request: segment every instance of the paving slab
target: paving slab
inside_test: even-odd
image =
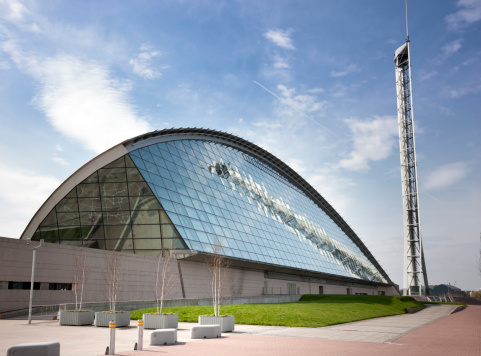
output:
[[[437,350],[437,355],[454,355],[458,353],[442,353],[438,345],[443,345],[444,349],[454,352],[459,348],[463,351],[462,355],[480,355],[481,343],[481,306],[471,306],[466,310],[450,315],[455,307],[443,305],[429,307],[419,313],[374,319],[322,328],[295,328],[271,326],[237,325],[233,333],[223,333],[221,339],[199,340],[190,340],[190,328],[195,323],[179,323],[177,345],[151,347],[149,343],[151,330],[144,330],[144,351],[133,351],[134,346],[137,341],[137,321],[132,321],[129,327],[116,329],[116,350],[118,355],[151,355],[155,354],[178,355],[262,355],[319,355],[321,350],[323,355],[395,355],[403,353],[430,355],[430,350]],[[61,355],[103,355],[109,343],[109,329],[90,326],[60,326],[58,321],[46,320],[34,320],[30,326],[26,320],[8,320],[0,320],[0,355],[5,354],[8,346],[28,342],[60,341],[61,345]],[[451,329],[454,324],[456,329]]]

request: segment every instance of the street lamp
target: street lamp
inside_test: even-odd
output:
[[[30,295],[29,308],[28,320],[28,324],[31,324],[32,304],[33,297],[34,277],[35,268],[36,254],[36,250],[41,247],[44,241],[45,240],[41,239],[39,245],[36,246],[32,246],[33,248],[32,268],[31,277]],[[27,239],[27,245],[30,245],[31,239],[29,239],[31,238]]]

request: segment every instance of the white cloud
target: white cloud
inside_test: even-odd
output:
[[[458,182],[464,178],[467,174],[468,170],[468,164],[465,162],[458,162],[444,165],[429,173],[425,180],[424,187],[427,190],[440,190],[448,187]]]
[[[344,177],[337,172],[321,167],[313,167],[309,159],[307,162],[305,159],[289,158],[286,162],[292,169],[298,173],[311,185],[335,208],[337,212],[343,215],[351,205],[352,201],[348,193],[349,189],[355,186],[355,183],[349,178]]]
[[[481,20],[481,0],[459,0],[456,5],[460,9],[456,12],[445,17],[449,29],[454,30],[460,29],[465,27],[480,20]]]
[[[273,122],[265,121],[258,121],[253,123],[253,126],[269,129],[269,130],[282,128],[282,123],[278,121]]]
[[[390,155],[394,145],[397,143],[398,127],[396,118],[388,116],[383,117],[378,117],[369,121],[362,121],[355,119],[347,119],[345,121],[352,133],[353,144],[353,148],[349,155],[349,158],[341,160],[338,166],[342,168],[355,171],[368,170],[369,168],[368,161],[378,161],[386,158]]]
[[[132,65],[134,73],[146,79],[152,79],[160,77],[162,74],[158,71],[152,68],[152,62],[151,64],[153,58],[161,56],[162,52],[151,49],[153,48],[147,44],[143,44],[140,49],[141,52],[138,53],[137,56],[129,61],[129,64]]]
[[[0,59],[0,69],[2,70],[6,70],[10,69],[10,64],[6,61],[1,61]]]
[[[306,92],[314,94],[318,93],[322,93],[326,91],[324,88],[314,88],[306,90]]]
[[[296,89],[292,88],[288,88],[280,83],[277,87],[278,91],[280,92],[279,97],[282,103],[288,106],[297,111],[305,113],[310,113],[319,111],[326,106],[327,102],[323,101],[317,101],[316,97],[312,95],[302,94],[296,95]]]
[[[35,17],[25,6],[22,2],[15,0],[0,0],[0,17],[13,24],[19,28],[25,31],[38,33],[41,32],[40,27],[33,21]]]
[[[428,79],[438,74],[438,72],[436,71],[432,71],[430,72],[421,74],[421,78],[420,76],[421,81],[427,80]]]
[[[123,82],[113,78],[107,67],[101,64],[91,61],[83,61],[71,56],[60,55],[55,57],[41,58],[26,55],[12,42],[4,42],[3,49],[9,53],[16,64],[34,77],[40,84],[40,89],[35,99],[35,103],[43,111],[54,128],[64,135],[84,145],[86,149],[99,153],[128,138],[151,130],[149,123],[144,119],[138,117],[133,106],[129,100],[128,93],[130,89],[128,82]]]
[[[455,99],[466,96],[471,94],[480,92],[481,90],[481,85],[476,85],[472,86],[468,86],[457,88],[444,87],[442,90],[442,95],[449,98],[454,99]]]
[[[0,0],[0,9],[3,14],[2,18],[3,17],[11,21],[23,21],[26,15],[30,14],[28,10],[21,2],[14,0]]]
[[[0,191],[0,203],[4,208],[0,217],[0,225],[2,228],[1,236],[12,237],[19,237],[25,228],[26,224],[36,211],[54,190],[59,186],[61,182],[55,178],[47,176],[42,176],[34,172],[10,166],[0,163],[0,186],[4,187]]]
[[[292,30],[291,31],[290,29],[285,31],[281,30],[270,30],[264,34],[264,38],[265,37],[273,42],[277,45],[282,48],[291,50],[295,50],[295,48],[290,37]]]
[[[277,55],[275,55],[273,59],[274,59],[274,65],[273,63],[274,68],[279,69],[289,69],[290,67],[287,58]]]
[[[350,64],[342,71],[331,71],[331,74],[329,74],[333,77],[343,77],[349,74],[360,71],[359,67],[355,64]]]
[[[440,105],[439,108],[442,114],[449,116],[452,116],[453,114],[452,110],[451,109],[451,108],[444,106]]]
[[[462,45],[461,46],[462,39],[458,39],[448,43],[441,47],[441,51],[442,51],[444,56],[449,56],[455,53],[461,49]]]
[[[331,95],[334,97],[343,97],[348,95],[352,95],[352,93],[356,91],[361,85],[365,83],[365,81],[364,81],[360,83],[352,83],[348,85],[347,86],[339,83],[337,83],[330,88]]]
[[[68,166],[69,164],[66,160],[62,158],[57,156],[58,155],[54,155],[52,158],[52,160],[59,164],[59,165],[64,166]]]

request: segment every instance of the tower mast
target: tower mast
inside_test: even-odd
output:
[[[413,118],[412,91],[410,53],[409,46],[410,42],[409,35],[407,9],[407,0],[406,1],[406,28],[407,34],[406,43],[397,49],[394,56],[396,79],[397,103],[399,135],[401,171],[403,206],[404,244],[404,281],[403,290],[406,295],[421,295],[429,291],[429,287],[424,257],[419,209],[419,201],[417,177],[417,166],[415,148],[414,123]],[[425,288],[423,292],[423,283]]]

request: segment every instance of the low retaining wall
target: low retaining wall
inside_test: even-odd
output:
[[[265,296],[243,297],[222,298],[221,305],[241,304],[253,304],[276,303],[281,303],[296,302],[300,300],[301,295],[263,295]],[[182,306],[205,306],[212,305],[212,298],[203,298],[201,299],[189,299],[165,300],[163,304],[164,307]],[[123,310],[127,311],[132,310],[157,307],[155,299],[150,301],[127,301],[117,302],[116,306],[116,310]],[[83,307],[92,310],[100,311],[108,309],[108,302],[102,303],[84,303]],[[67,309],[71,308],[71,304],[67,304]]]
[[[416,313],[426,308],[426,306],[419,306],[421,307],[406,308],[406,312],[410,314],[411,313]]]
[[[264,296],[242,297],[232,297],[222,299],[221,305],[240,304],[254,304],[277,303],[282,303],[295,302],[299,301],[301,295],[262,295]],[[212,298],[204,298],[202,299],[189,299],[165,300],[163,304],[164,307],[180,306],[205,306],[212,305]],[[155,300],[151,300],[149,301],[127,301],[117,302],[116,307],[117,312],[121,310],[126,311],[149,308],[153,308],[157,305]],[[105,311],[109,309],[109,302],[98,302],[96,303],[83,303],[81,308],[95,311]],[[8,312],[0,314],[0,318],[5,319],[16,316],[24,315],[28,315],[28,309],[12,312]],[[60,304],[60,310],[71,310],[75,309],[75,304],[73,303]],[[42,308],[35,308],[36,310],[40,310]],[[57,312],[59,308],[56,308]]]

